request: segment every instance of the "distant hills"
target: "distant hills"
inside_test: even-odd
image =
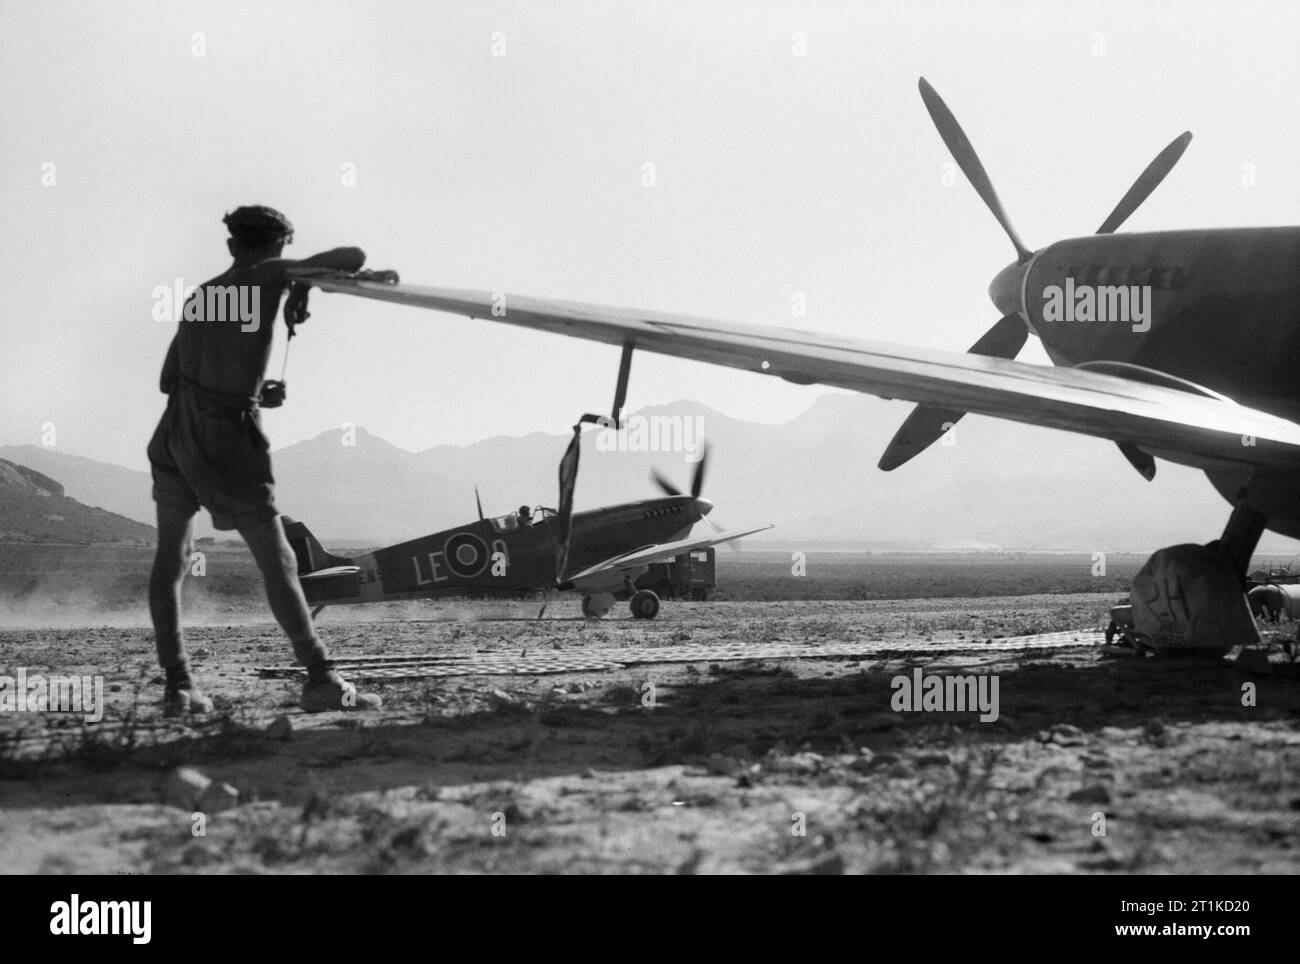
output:
[[[101,508],[88,505],[66,495],[63,485],[43,473],[6,459],[0,459],[0,543],[28,542],[107,543],[146,545],[153,543],[155,533],[152,527]]]
[[[874,465],[908,408],[864,396],[826,394],[801,416],[776,426],[736,419],[687,401],[632,413],[643,418],[690,420],[713,446],[703,493],[718,505],[711,518],[726,528],[774,522],[773,540],[868,543],[895,548],[1029,548],[1098,551],[1147,551],[1163,545],[1217,538],[1229,509],[1200,474],[1161,461],[1155,482],[1144,482],[1110,442],[972,416],[958,424],[953,446],[938,445],[890,474]],[[475,519],[474,487],[477,483],[488,515],[502,514],[522,504],[556,504],[557,467],[570,435],[566,427],[556,433],[494,438],[474,444],[407,452],[360,428],[352,435],[333,430],[274,452],[279,507],[334,544],[373,545],[412,537]],[[149,474],[34,446],[0,447],[0,456],[59,480],[74,499],[144,522],[153,520]],[[601,451],[595,429],[584,433],[577,494],[579,509],[657,495],[648,475],[654,467],[684,490],[695,466],[681,452]],[[1296,543],[1268,535],[1260,551],[1293,552]],[[205,512],[198,533],[211,533]],[[636,434],[629,434],[624,448],[636,448]]]

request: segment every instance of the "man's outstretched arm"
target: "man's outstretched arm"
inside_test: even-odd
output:
[[[304,259],[275,259],[264,264],[282,270],[293,268],[321,268],[351,272],[360,270],[364,265],[366,258],[364,251],[357,247],[340,247],[313,255]]]

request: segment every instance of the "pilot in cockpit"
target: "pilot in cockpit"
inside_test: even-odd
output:
[[[530,506],[525,505],[521,505],[517,514],[520,528],[529,526],[533,524]]]

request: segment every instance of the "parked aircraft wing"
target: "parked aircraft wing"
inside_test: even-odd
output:
[[[765,526],[734,532],[727,532],[704,538],[680,540],[646,547],[605,560],[570,577],[562,587],[580,590],[592,590],[622,583],[624,574],[645,570],[648,566],[673,559],[684,553],[704,549],[773,528],[770,524]]]
[[[325,290],[489,320],[750,371],[778,376],[800,384],[815,383],[951,408],[1125,442],[1166,457],[1187,456],[1191,465],[1206,462],[1300,470],[1300,424],[1214,397],[1101,372],[1027,364],[999,358],[915,348],[799,330],[490,293],[322,277],[305,279]]]

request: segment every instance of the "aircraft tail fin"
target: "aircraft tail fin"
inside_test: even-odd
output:
[[[323,569],[352,563],[349,558],[335,555],[326,551],[305,524],[284,516],[283,521],[286,536],[297,559],[299,576]]]

